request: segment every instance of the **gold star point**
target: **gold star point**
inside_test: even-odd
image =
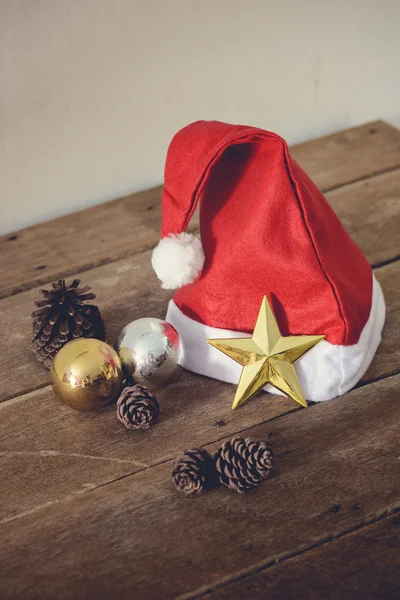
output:
[[[304,355],[326,336],[318,335],[282,336],[279,329],[276,319],[266,296],[264,296],[252,337],[242,338],[214,339],[207,340],[208,343],[234,360],[243,367],[232,407],[234,409],[242,404],[268,383],[281,391],[302,406],[307,407],[307,403],[304,397],[293,363]]]

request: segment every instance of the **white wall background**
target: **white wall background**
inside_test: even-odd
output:
[[[279,132],[291,143],[380,117],[400,125],[400,0],[0,0],[0,232],[6,232],[162,182],[166,149],[174,132],[189,122],[203,118],[256,125]]]

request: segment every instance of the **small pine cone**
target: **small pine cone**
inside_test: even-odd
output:
[[[117,402],[117,418],[129,429],[147,429],[155,422],[159,414],[159,404],[157,398],[145,387],[138,385],[132,385],[124,388]]]
[[[172,477],[174,485],[178,491],[187,495],[198,494],[205,490],[209,489],[214,486],[215,476],[215,466],[212,458],[207,451],[197,448],[192,448],[174,461],[172,469]]]
[[[71,340],[83,337],[105,340],[105,328],[98,307],[94,305],[85,305],[84,301],[95,299],[94,293],[86,293],[91,289],[88,285],[79,289],[80,279],[76,279],[68,287],[64,279],[52,284],[52,290],[40,290],[45,298],[35,302],[37,309],[32,313],[33,321],[33,347],[37,360],[49,368],[55,355],[61,347]]]
[[[237,437],[230,442],[226,442],[218,451],[214,457],[218,477],[220,483],[240,493],[246,492],[258,486],[263,480],[267,478],[273,465],[273,452],[266,442],[257,442],[250,439],[245,439]]]

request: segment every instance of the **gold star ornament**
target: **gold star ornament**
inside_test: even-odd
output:
[[[266,296],[264,296],[252,337],[207,340],[211,345],[237,362],[243,367],[232,407],[234,409],[242,404],[268,383],[272,385],[301,405],[307,407],[306,401],[296,374],[293,363],[305,354],[325,337],[324,335],[312,336],[303,335],[282,337],[275,317]]]

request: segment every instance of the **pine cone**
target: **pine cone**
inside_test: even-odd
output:
[[[55,355],[64,344],[73,339],[84,337],[105,340],[105,327],[98,308],[94,305],[85,305],[83,301],[95,299],[95,294],[87,293],[91,288],[87,286],[78,289],[81,280],[75,279],[70,286],[66,285],[65,280],[60,280],[56,283],[52,283],[52,290],[41,290],[45,299],[34,302],[38,309],[32,313],[33,321],[33,347],[37,360],[49,368]]]
[[[159,414],[159,404],[157,398],[145,387],[138,385],[134,385],[124,388],[117,402],[117,418],[129,429],[147,429],[155,422]]]
[[[215,461],[218,478],[220,483],[240,493],[246,492],[258,486],[262,481],[268,477],[273,464],[273,452],[266,442],[257,442],[250,439],[245,439],[237,437],[230,442],[226,442],[218,451],[214,457]]]
[[[215,476],[215,468],[214,461],[207,451],[197,448],[193,448],[185,453],[174,461],[172,471],[172,476],[173,482],[177,490],[187,495],[198,494],[207,489],[213,487]]]

